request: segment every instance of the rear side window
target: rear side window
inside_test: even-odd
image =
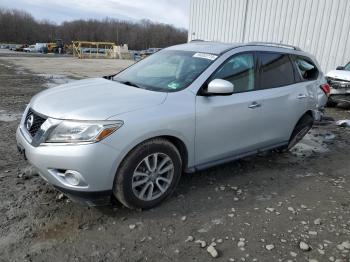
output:
[[[293,65],[288,55],[280,53],[260,52],[258,55],[260,63],[260,89],[264,89],[280,87],[293,84],[295,82]]]
[[[316,80],[318,77],[319,72],[317,68],[313,62],[309,59],[302,57],[298,56],[294,56],[294,60],[299,73],[302,80],[305,81],[309,81]]]

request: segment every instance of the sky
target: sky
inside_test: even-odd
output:
[[[125,20],[131,20],[136,21],[142,19],[149,19],[156,22],[171,24],[177,27],[188,29],[189,21],[189,8],[190,0],[79,0],[56,0],[52,1],[48,0],[0,0],[0,7],[15,9],[20,9],[32,14],[36,19],[43,20],[47,20],[59,23],[63,21],[70,21],[76,19],[86,19],[90,18],[99,19],[107,17]]]

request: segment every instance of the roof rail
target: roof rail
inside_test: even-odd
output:
[[[303,51],[300,48],[295,46],[281,43],[267,42],[250,42],[246,44],[251,45],[269,46],[283,48],[287,48],[292,49],[298,51]]]
[[[199,39],[194,39],[189,42],[205,42],[205,40]]]

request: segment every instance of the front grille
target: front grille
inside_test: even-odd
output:
[[[31,135],[33,137],[34,137],[41,127],[42,125],[46,120],[47,119],[43,117],[38,115],[37,113],[30,109],[29,109],[25,119],[24,124],[25,127]]]
[[[333,88],[337,89],[350,88],[350,81],[342,80],[334,78],[328,77],[327,80],[329,85]]]

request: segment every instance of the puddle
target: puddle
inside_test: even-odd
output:
[[[47,88],[50,88],[55,87],[59,85],[65,84],[76,80],[70,78],[65,75],[55,74],[34,74],[40,77],[43,77],[48,82],[43,85]],[[23,75],[27,75],[29,74],[25,68],[20,66],[19,66],[15,68],[17,74]]]
[[[329,132],[316,132],[315,130],[311,130],[291,151],[292,154],[299,157],[306,157],[311,155],[315,153],[324,153],[329,151],[327,143],[331,142],[336,137],[333,133]]]
[[[16,66],[8,65],[0,62],[0,66],[3,66],[9,68],[14,68],[16,74],[21,75],[35,75],[44,78],[47,82],[43,85],[47,88],[50,88],[55,87],[59,85],[66,84],[70,82],[76,81],[78,79],[71,78],[66,75],[60,74],[54,74],[36,73],[32,72],[26,68],[22,66]]]
[[[8,68],[12,68],[12,66],[6,64],[0,63],[0,67],[1,66]]]
[[[322,176],[322,172],[320,173],[312,173],[300,174],[296,174],[295,177],[298,178],[313,177]]]
[[[259,201],[267,201],[272,199],[272,195],[258,195],[257,197],[256,195],[256,200]]]
[[[205,233],[209,232],[212,228],[213,226],[222,225],[224,224],[223,218],[217,218],[219,219],[214,219],[209,223],[204,224],[202,228],[201,228],[196,232],[201,233]]]
[[[28,75],[28,73],[24,67],[18,66],[15,68],[16,74],[27,75]]]
[[[37,74],[38,76],[43,77],[49,81],[44,85],[48,88],[51,88],[56,86],[68,83],[77,80],[74,80],[70,78],[65,75],[61,75],[57,74],[53,75],[54,74]]]
[[[7,122],[11,122],[16,121],[22,117],[22,113],[14,113],[3,110],[0,110],[0,121]]]

